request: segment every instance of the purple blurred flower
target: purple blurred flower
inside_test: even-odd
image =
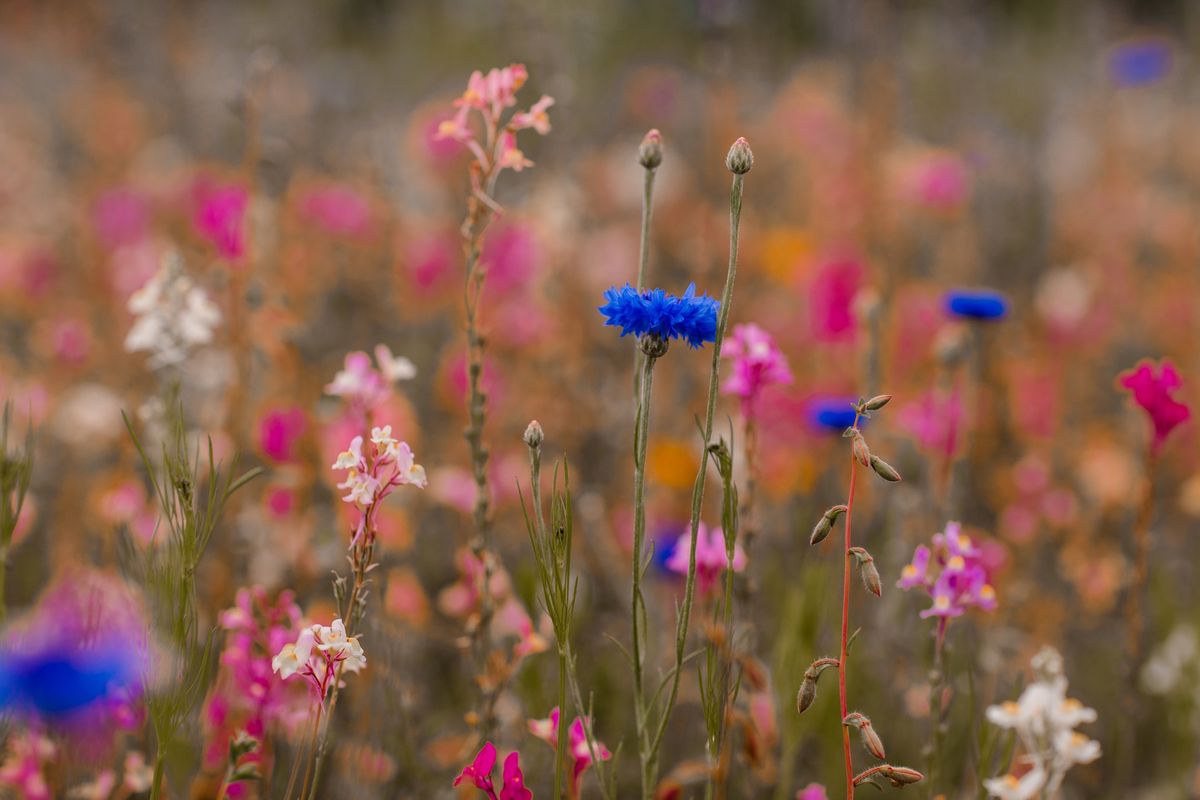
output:
[[[961,616],[969,607],[991,612],[996,606],[996,594],[990,582],[989,563],[982,548],[978,547],[961,529],[959,523],[950,521],[942,533],[934,534],[930,547],[921,544],[915,549],[912,562],[904,567],[897,585],[901,590],[919,587],[925,590],[933,600],[932,606],[920,613],[921,618],[938,617],[945,619]]]
[[[1171,69],[1173,58],[1170,43],[1163,39],[1142,39],[1119,44],[1112,52],[1109,62],[1110,73],[1116,83],[1126,86],[1141,86],[1155,82],[1166,76]]]

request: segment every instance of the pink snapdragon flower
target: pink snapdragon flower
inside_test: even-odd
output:
[[[285,680],[299,674],[309,681],[318,699],[323,701],[334,680],[344,673],[357,673],[366,666],[366,656],[356,636],[348,636],[343,621],[338,617],[329,627],[317,624],[301,629],[295,641],[284,644],[271,661],[272,670]]]
[[[852,340],[856,332],[857,322],[854,310],[854,302],[863,283],[864,268],[858,260],[851,258],[837,258],[824,263],[813,280],[809,291],[811,328],[813,336],[820,342],[842,342]]]
[[[1139,363],[1135,368],[1119,375],[1119,384],[1131,392],[1136,403],[1144,409],[1152,424],[1154,433],[1151,448],[1156,454],[1175,427],[1190,419],[1190,407],[1171,396],[1182,386],[1182,381],[1173,363],[1168,359],[1159,362],[1157,373],[1153,362],[1146,360]]]
[[[931,548],[920,544],[916,549],[911,563],[904,567],[897,585],[900,589],[923,588],[933,600],[932,606],[919,614],[923,618],[937,617],[943,619],[961,616],[969,607],[991,612],[996,606],[996,593],[990,582],[988,568],[983,549],[977,546],[961,530],[960,523],[950,522],[943,532],[933,535]]]
[[[568,747],[571,766],[571,771],[568,786],[568,798],[574,800],[580,796],[582,775],[593,764],[592,751],[588,744],[587,736],[590,720],[584,717],[576,717],[568,730]],[[554,707],[546,719],[528,721],[528,726],[531,733],[546,742],[557,751],[560,716],[560,708]],[[602,762],[612,759],[612,754],[602,742],[595,740],[595,757]]]
[[[348,492],[341,499],[359,508],[359,519],[351,543],[352,547],[363,536],[374,537],[376,531],[374,518],[379,505],[397,486],[410,485],[425,489],[427,482],[424,467],[415,463],[415,457],[409,445],[392,437],[391,425],[372,428],[370,441],[365,447],[362,435],[354,437],[347,450],[340,453],[331,469],[346,471],[345,479],[337,487]]]
[[[333,380],[325,386],[325,393],[342,398],[347,404],[351,413],[369,423],[370,415],[390,397],[395,383],[415,377],[417,369],[410,360],[402,356],[395,356],[386,344],[378,344],[374,350],[375,364],[367,353],[362,351],[351,352],[345,356],[343,369],[337,372]]]
[[[271,658],[294,638],[294,632],[301,626],[301,614],[292,593],[285,590],[272,599],[265,589],[257,587],[238,589],[234,606],[220,614],[219,623],[225,634],[225,645],[220,657],[220,670],[216,684],[206,700],[202,717],[206,731],[205,762],[211,768],[218,768],[225,760],[230,739],[240,729],[261,740],[270,732],[277,729],[290,733],[306,716],[308,708],[304,692],[293,691],[297,687],[275,680]],[[258,749],[247,758],[260,762],[264,753]]]
[[[506,168],[518,171],[533,165],[517,146],[516,133],[529,128],[543,135],[550,131],[548,111],[555,101],[544,94],[529,110],[513,112],[506,121],[502,118],[506,110],[516,105],[516,94],[529,77],[524,65],[513,64],[507,67],[491,69],[486,75],[477,70],[469,77],[467,90],[454,102],[456,111],[452,118],[440,122],[437,136],[460,142],[471,151],[477,167],[470,172],[475,195],[490,206],[495,206],[480,179],[481,175],[493,175]],[[481,142],[471,119],[472,110],[477,113],[485,135]]]
[[[532,800],[532,792],[526,787],[519,762],[519,753],[515,751],[509,754],[505,759],[502,771],[502,784],[499,795],[496,794],[492,774],[497,756],[495,746],[490,742],[486,742],[470,764],[466,766],[453,782],[454,787],[467,782],[484,792],[490,800]]]
[[[219,184],[201,179],[195,187],[195,206],[193,216],[193,225],[199,235],[211,244],[223,260],[236,263],[244,256],[246,246],[245,223],[244,219],[249,203],[249,195],[245,187],[237,183]]]
[[[796,793],[795,800],[828,800],[828,796],[823,785],[815,783],[810,783],[805,788],[800,790]]]
[[[722,391],[740,398],[743,417],[748,421],[757,417],[757,400],[768,386],[780,384],[791,384],[793,377],[786,358],[766,331],[754,323],[736,325],[721,353],[733,359],[732,374],[722,386]]]
[[[718,588],[720,577],[728,565],[728,560],[724,535],[721,528],[708,529],[701,521],[697,528],[698,533],[696,548],[696,577],[697,585],[702,595],[710,594]],[[679,574],[686,575],[689,570],[691,539],[691,533],[688,529],[676,541],[674,549],[665,564],[668,569]],[[746,564],[746,556],[740,545],[735,544],[732,566],[735,572],[742,572]]]

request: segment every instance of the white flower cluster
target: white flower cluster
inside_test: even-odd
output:
[[[126,307],[137,317],[125,340],[124,346],[127,352],[145,351],[151,354],[149,365],[155,369],[176,364],[183,361],[192,347],[209,343],[221,318],[220,312],[202,289],[194,285],[183,269],[182,262],[177,253],[171,253],[164,260],[162,267],[143,287],[132,294]]]
[[[333,470],[347,470],[346,479],[337,486],[348,492],[343,498],[345,502],[365,506],[378,502],[397,485],[414,485],[422,489],[428,484],[424,468],[416,462],[409,444],[393,438],[391,425],[372,428],[371,441],[374,447],[374,456],[369,461],[363,452],[363,437],[355,436],[348,449],[340,454],[332,466]]]
[[[1093,762],[1101,755],[1099,743],[1074,730],[1077,725],[1096,721],[1096,712],[1075,699],[1066,697],[1067,681],[1063,673],[1061,656],[1053,648],[1044,648],[1031,661],[1036,678],[1023,692],[1018,700],[991,706],[986,711],[988,720],[998,727],[1015,731],[1024,751],[1021,760],[1030,767],[1022,776],[1010,774],[984,781],[989,796],[1005,800],[1030,800],[1044,791],[1046,796],[1054,796],[1069,769],[1075,765]]]
[[[286,644],[272,660],[272,667],[284,680],[297,673],[313,678],[320,686],[333,674],[335,666],[340,664],[342,671],[356,673],[366,666],[365,654],[357,638],[348,636],[343,622],[340,618],[334,620],[330,626],[315,624],[301,631],[296,642]]]

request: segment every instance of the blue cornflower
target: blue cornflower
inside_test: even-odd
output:
[[[945,298],[945,308],[951,315],[976,320],[994,320],[1004,318],[1008,312],[1008,301],[1000,292],[985,290],[958,290],[949,292]]]
[[[40,652],[19,655],[7,653],[0,656],[0,709],[32,712],[47,718],[69,714],[86,708],[109,696],[116,690],[132,687],[137,679],[135,661],[130,654],[117,652],[105,653],[87,651],[74,646],[51,646]]]
[[[655,335],[663,340],[682,339],[692,347],[697,348],[715,339],[719,301],[704,294],[697,296],[695,284],[690,284],[682,296],[675,296],[659,288],[640,292],[627,283],[623,288],[612,287],[603,294],[608,302],[598,310],[607,318],[606,325],[622,327],[621,335]]]
[[[856,413],[854,409],[856,399],[852,397],[823,397],[812,400],[808,407],[810,421],[815,427],[839,434],[854,424]],[[866,423],[866,419],[859,419],[860,426]]]
[[[1136,86],[1152,83],[1162,78],[1169,72],[1172,62],[1172,54],[1169,43],[1159,39],[1143,39],[1125,43],[1115,48],[1111,55],[1109,65],[1113,78],[1119,85]]]

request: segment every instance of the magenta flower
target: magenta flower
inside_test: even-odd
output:
[[[304,411],[297,407],[274,409],[264,415],[259,424],[259,442],[262,452],[269,458],[279,463],[286,463],[295,460],[297,442],[305,432],[307,426]]]
[[[486,742],[471,764],[467,765],[452,784],[456,787],[468,780],[473,786],[485,792],[490,800],[532,800],[532,792],[525,786],[523,774],[519,762],[519,753],[515,751],[509,754],[505,759],[502,771],[502,784],[500,792],[497,796],[491,774],[494,767],[497,755],[494,745],[490,742]]]
[[[581,789],[581,776],[594,763],[587,739],[588,729],[584,726],[591,723],[585,718],[577,717],[572,723],[568,731],[568,747],[571,760],[571,774],[568,788],[568,797],[573,799],[578,797]],[[554,707],[546,719],[528,721],[528,726],[531,733],[557,750],[560,715],[559,707]],[[607,762],[613,755],[603,743],[595,741],[596,759]]]
[[[924,586],[930,558],[932,552],[924,545],[919,545],[916,549],[911,563],[902,568],[901,578],[898,583],[899,588],[906,589],[916,586]]]
[[[776,345],[770,334],[754,323],[736,325],[731,335],[725,342],[722,355],[733,359],[731,378],[727,379],[722,388],[723,392],[737,396],[741,399],[742,414],[748,420],[753,419],[757,412],[757,401],[764,389],[770,385],[791,383],[793,379],[786,358]]]
[[[819,341],[826,342],[848,341],[854,338],[856,322],[853,305],[863,280],[863,266],[855,259],[835,259],[824,264],[819,270],[810,287],[810,315],[813,336]]]
[[[810,783],[807,787],[797,792],[795,800],[829,800],[824,786],[816,783]]]
[[[1132,392],[1135,402],[1145,410],[1151,421],[1154,431],[1152,451],[1157,452],[1173,429],[1190,418],[1190,408],[1170,395],[1182,386],[1182,381],[1172,362],[1166,359],[1159,361],[1159,372],[1155,375],[1155,365],[1149,360],[1142,361],[1135,368],[1119,375],[1119,384]]]
[[[196,188],[196,205],[193,217],[193,224],[199,235],[212,244],[221,258],[231,262],[240,260],[245,252],[246,243],[244,227],[244,217],[248,207],[249,197],[247,190],[239,184],[215,185],[202,181]]]
[[[728,561],[723,531],[719,528],[709,529],[701,522],[698,526],[698,535],[696,549],[696,577],[698,588],[702,594],[709,594],[717,588],[720,576],[727,567]],[[685,576],[689,570],[691,535],[690,530],[679,537],[671,554],[666,563],[667,569]],[[740,545],[735,545],[733,565],[735,573],[744,570],[746,563],[746,556]]]
[[[462,783],[469,780],[476,788],[486,791],[489,795],[494,797],[491,775],[496,759],[496,749],[491,742],[486,742],[476,756],[471,764],[467,765],[453,782],[453,786],[457,787]]]

